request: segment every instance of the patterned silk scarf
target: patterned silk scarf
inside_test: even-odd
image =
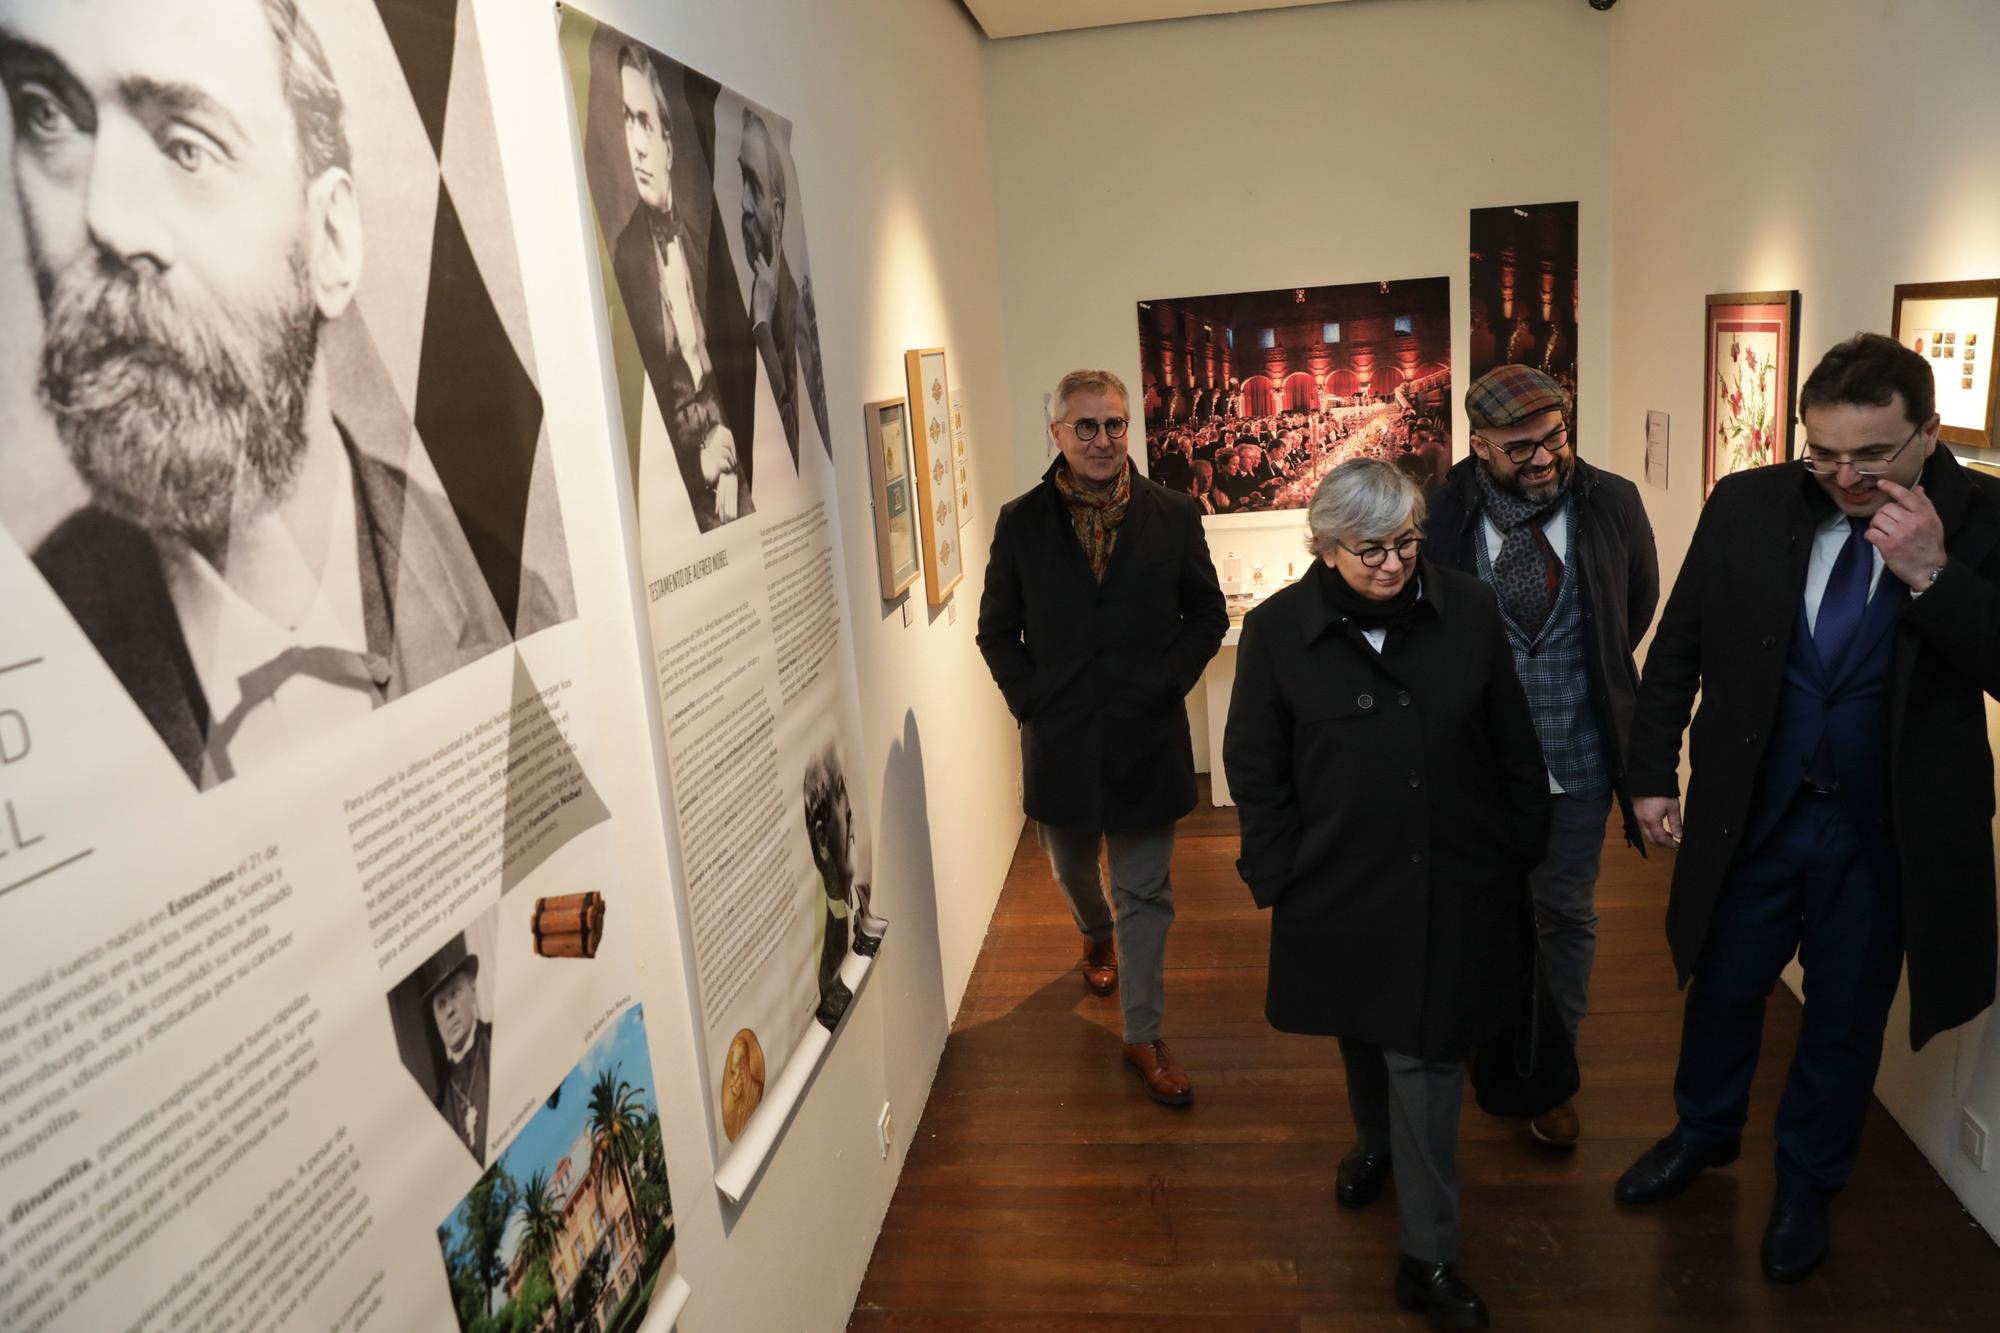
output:
[[[1092,488],[1074,479],[1066,462],[1054,472],[1053,480],[1067,507],[1075,533],[1095,578],[1101,583],[1106,573],[1119,528],[1124,518],[1131,495],[1131,468],[1129,462],[1113,483],[1103,488]]]
[[[1492,563],[1492,582],[1499,601],[1517,627],[1530,636],[1538,633],[1547,621],[1561,584],[1563,566],[1541,528],[1546,516],[1568,499],[1575,474],[1574,466],[1566,473],[1558,490],[1538,500],[1498,486],[1483,466],[1476,466],[1476,476],[1484,501],[1485,514],[1503,534],[1502,547]]]

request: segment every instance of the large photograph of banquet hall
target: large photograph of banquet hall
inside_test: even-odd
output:
[[[1441,480],[1449,464],[1450,318],[1448,278],[1437,277],[1145,301],[1138,304],[1143,418],[1149,474],[1154,481],[1195,497],[1207,514],[1228,515],[1303,509],[1324,474],[1353,457],[1390,460],[1424,485]]]

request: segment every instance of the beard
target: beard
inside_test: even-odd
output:
[[[288,256],[285,280],[266,306],[247,310],[227,309],[206,296],[192,300],[169,293],[163,275],[118,264],[91,250],[59,271],[37,273],[46,320],[39,389],[68,455],[100,506],[146,530],[214,549],[237,520],[267,512],[290,494],[304,457],[306,404],[317,357],[318,321],[301,247]]]

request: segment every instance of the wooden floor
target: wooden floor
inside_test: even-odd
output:
[[[1179,1110],[1154,1105],[1120,1064],[1117,998],[1089,997],[1075,972],[1079,938],[1030,833],[1023,837],[850,1321],[854,1330],[1180,1329],[1338,1331],[1424,1327],[1394,1304],[1390,1284],[1398,1248],[1393,1192],[1360,1213],[1335,1207],[1332,1175],[1352,1136],[1335,1042],[1274,1033],[1262,1018],[1268,925],[1235,875],[1235,811],[1204,805],[1182,826],[1174,860],[1177,921],[1169,944],[1166,1037],[1195,1082],[1196,1104]],[[1713,1327],[1800,1330],[2000,1329],[2000,1253],[1878,1104],[1869,1116],[1857,1174],[1832,1209],[1833,1254],[1820,1272],[1793,1288],[1763,1279],[1756,1254],[1772,1191],[1772,1118],[1799,1011],[1783,986],[1773,1001],[1743,1156],[1674,1201],[1638,1211],[1614,1206],[1610,1187],[1634,1157],[1668,1128],[1680,1003],[1661,933],[1667,865],[1608,844],[1599,888],[1600,950],[1581,1044],[1583,1141],[1572,1154],[1552,1154],[1467,1103],[1460,1132],[1461,1265],[1503,1328],[1614,1331]]]

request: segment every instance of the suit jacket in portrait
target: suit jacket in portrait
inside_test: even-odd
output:
[[[405,472],[359,451],[341,426],[355,481],[358,549],[376,577],[362,577],[370,653],[386,662],[386,677],[377,680],[382,703],[390,702],[512,641],[496,604],[452,514],[428,495],[409,488]],[[34,562],[192,782],[204,790],[226,779],[208,750],[212,718],[169,590],[164,565],[151,537],[137,525],[91,505],[66,518],[34,552]],[[548,593],[539,581],[524,571],[522,624],[546,623],[554,617]]]
[[[734,437],[738,473],[745,491],[754,494],[752,474],[755,378],[754,343],[719,215],[711,207],[706,248],[697,247],[687,230],[678,223],[681,252],[687,262],[712,371],[708,381],[697,391],[682,355],[670,350],[651,212],[643,205],[637,207],[618,237],[613,256],[613,272],[701,532],[720,526],[712,491],[702,477],[700,454],[710,421],[718,418]],[[751,512],[747,503],[739,508],[738,517]]]

